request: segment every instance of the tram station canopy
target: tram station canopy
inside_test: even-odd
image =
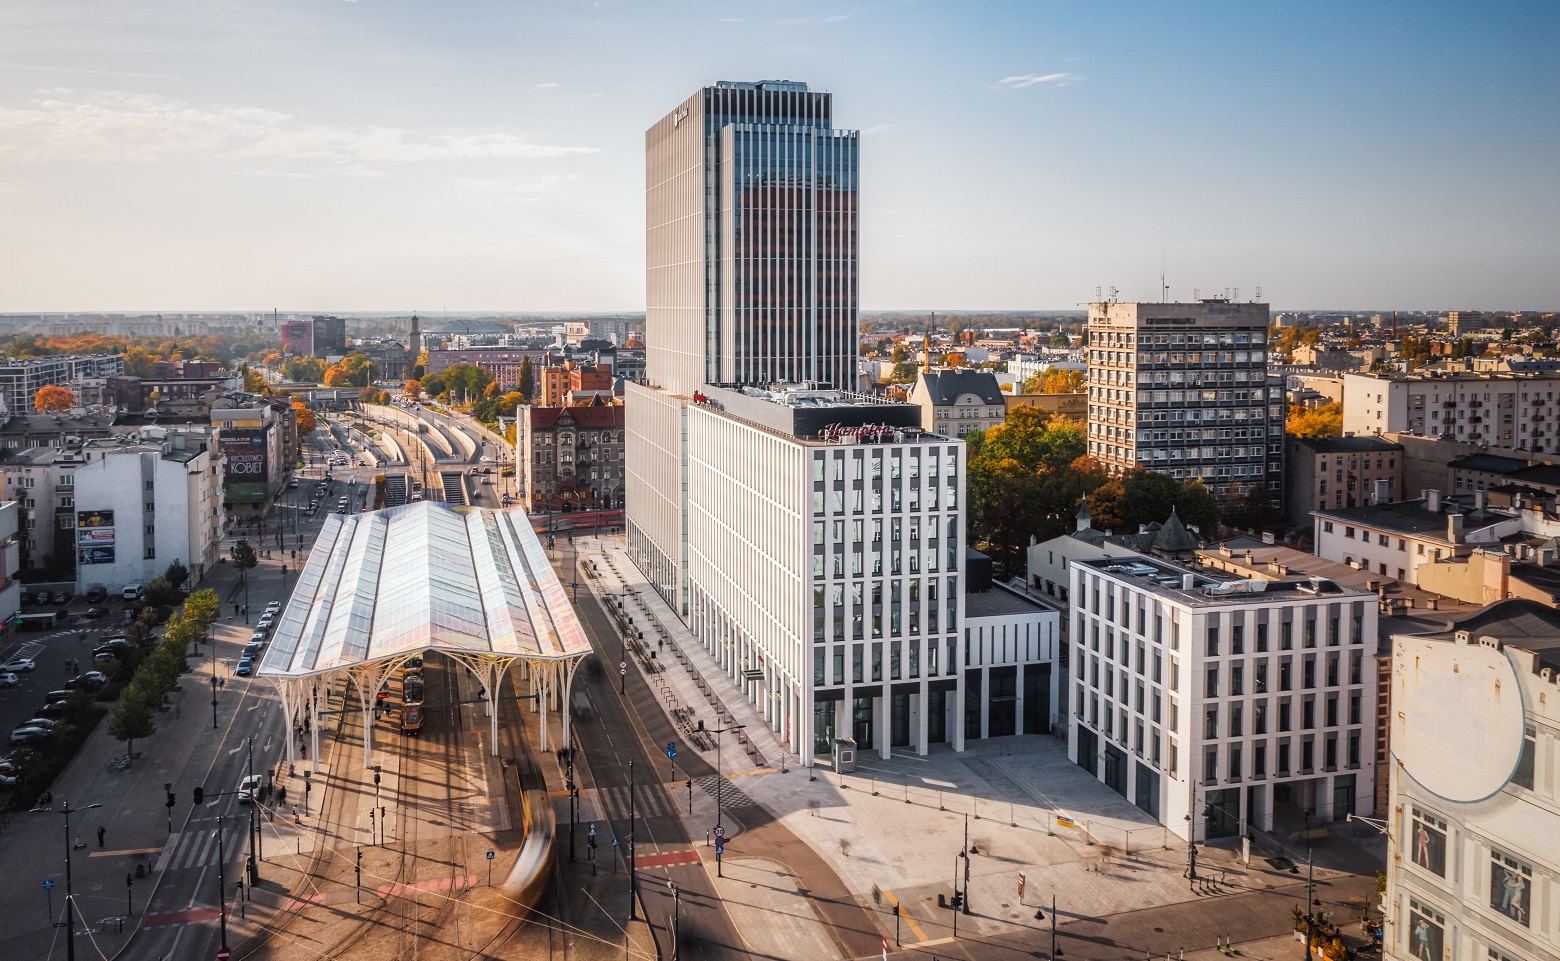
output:
[[[369,513],[329,516],[286,605],[256,675],[273,681],[343,672],[374,662],[434,651],[460,657],[485,655],[527,661],[574,661],[591,652],[582,627],[523,511],[452,507],[443,503],[426,501]]]

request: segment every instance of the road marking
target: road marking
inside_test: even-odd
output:
[[[90,858],[104,857],[127,856],[150,854],[157,854],[163,851],[163,846],[134,849],[113,850],[101,851],[94,851],[89,854]]]
[[[242,744],[230,750],[228,753],[230,756],[237,753],[244,748]]]
[[[636,860],[638,868],[648,868],[701,862],[699,854],[690,850],[640,856]]]
[[[920,943],[928,940],[926,935],[914,918],[891,891],[884,889],[883,894],[889,901],[891,905],[899,907],[900,915]]]

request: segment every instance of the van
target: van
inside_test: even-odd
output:
[[[123,600],[128,601],[132,601],[138,599],[142,590],[142,586],[139,582],[135,582],[128,585],[124,588],[121,595]]]

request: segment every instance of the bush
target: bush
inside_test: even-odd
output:
[[[22,811],[32,808],[40,795],[51,787],[53,782],[69,763],[102,718],[108,712],[85,698],[72,698],[73,709],[64,721],[56,726],[50,737],[38,747],[29,750],[22,755],[22,775],[7,804],[9,810]]]

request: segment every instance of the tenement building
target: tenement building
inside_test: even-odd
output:
[[[1495,603],[1429,634],[1393,636],[1391,743],[1396,764],[1391,767],[1384,947],[1386,961],[1441,961],[1448,958],[1482,961],[1546,961],[1560,956],[1560,691],[1560,612],[1528,599]]]
[[[1242,494],[1254,485],[1266,485],[1274,501],[1281,501],[1285,405],[1282,384],[1268,385],[1266,349],[1269,305],[1206,298],[1196,303],[1093,303],[1088,310],[1088,452],[1117,472],[1137,467],[1169,474],[1181,480],[1200,478],[1217,498],[1226,499]]]
[[[1344,377],[1344,430],[1358,435],[1401,432],[1495,447],[1540,452],[1560,452],[1560,373],[1542,366],[1508,362],[1504,371],[1483,372],[1422,370],[1411,373],[1350,373]]]
[[[696,92],[650,128],[646,135],[646,362],[643,382],[626,385],[628,468],[626,529],[630,553],[676,610],[687,612],[689,425],[687,407],[704,384],[803,384],[841,390],[854,388],[858,327],[857,132],[834,128],[831,94],[809,91],[804,82],[719,82]]]
[[[1321,578],[1262,580],[1191,571],[1145,557],[1081,559],[1070,565],[1070,758],[1177,834],[1192,841],[1254,834],[1261,848],[1270,832],[1286,841],[1310,821],[1333,821],[1372,808],[1376,673],[1370,660],[1376,648],[1377,603],[1374,595]]]

